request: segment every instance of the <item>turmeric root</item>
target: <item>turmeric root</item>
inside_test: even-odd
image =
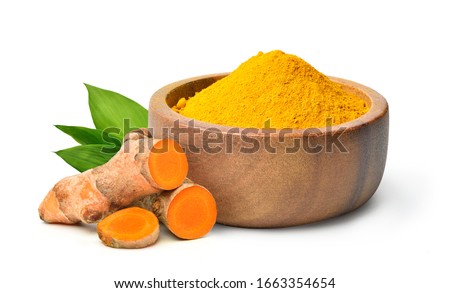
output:
[[[104,218],[97,226],[97,231],[100,239],[105,245],[116,248],[141,248],[149,246],[155,243],[159,235],[159,223],[157,217],[150,211],[137,207],[132,207],[120,210]]]
[[[131,133],[127,136],[121,149],[110,161],[103,165],[74,176],[64,178],[53,187],[44,199],[39,208],[39,215],[42,220],[49,223],[57,223],[74,224],[80,222],[91,223],[99,221],[112,212],[128,206],[138,199],[147,195],[176,188],[181,185],[187,174],[188,168],[187,159],[180,145],[174,141],[168,139],[162,140],[150,139],[147,130],[140,130]]]
[[[205,188],[187,179],[185,183],[176,189],[171,191],[165,191],[159,194],[154,194],[143,198],[134,203],[135,206],[139,206],[153,211],[161,222],[166,225],[173,234],[182,239],[196,239],[204,236],[210,231],[216,222],[217,212],[215,200],[210,192]]]

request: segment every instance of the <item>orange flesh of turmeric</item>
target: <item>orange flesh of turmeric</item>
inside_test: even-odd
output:
[[[130,248],[138,248],[148,246],[155,242],[159,234],[159,223],[157,217],[150,211],[137,207],[133,207],[118,211],[106,217],[98,224],[97,229],[101,240],[108,246]]]
[[[193,186],[184,189],[173,199],[169,207],[167,216],[168,228],[178,237],[184,239],[194,239],[199,238],[207,234],[213,227],[216,221],[217,212],[215,200],[209,191],[200,186]]]
[[[162,189],[169,190],[173,189],[181,185],[181,184],[186,177],[188,172],[188,163],[184,152],[181,146],[173,140],[161,140],[153,146],[148,159],[148,164],[150,173],[153,179]]]
[[[117,217],[112,220],[107,228],[111,231],[111,233],[115,238],[125,240],[138,239],[142,232],[145,232],[146,227],[151,228],[144,216],[137,214],[125,214],[120,217]]]

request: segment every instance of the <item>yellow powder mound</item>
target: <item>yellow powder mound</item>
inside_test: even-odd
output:
[[[364,100],[343,90],[341,85],[333,82],[302,59],[294,55],[286,54],[281,51],[272,51],[268,53],[260,53],[243,63],[228,76],[208,87],[187,100],[179,103],[173,109],[185,116],[207,122],[229,126],[261,128],[268,125],[266,120],[270,120],[270,128],[299,128],[322,127],[326,125],[327,118],[331,118],[334,125],[343,123],[357,118],[368,111],[368,107]]]

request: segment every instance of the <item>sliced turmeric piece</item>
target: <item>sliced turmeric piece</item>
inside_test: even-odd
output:
[[[216,204],[213,196],[205,187],[198,185],[187,179],[185,183],[173,191],[165,191],[159,194],[153,194],[137,201],[134,205],[146,208],[154,212],[162,223],[166,225],[173,234],[182,239],[195,239],[200,238],[207,234],[212,228],[216,222],[217,212]]]
[[[97,230],[100,240],[106,245],[115,248],[141,248],[149,246],[155,243],[159,235],[159,223],[157,217],[151,212],[142,208],[136,207],[131,207],[120,210],[104,218],[97,226]]]
[[[176,188],[182,184],[188,172],[188,165],[186,156],[180,145],[174,141],[169,139],[161,140],[151,139],[147,129],[132,132],[127,136],[121,149],[110,161],[103,165],[86,171],[77,175],[65,178],[58,182],[50,191],[44,199],[39,208],[39,215],[42,220],[49,223],[57,223],[74,224],[79,222],[92,223],[100,221],[106,216],[117,210],[130,206],[135,200],[148,195]]]
[[[187,160],[184,152],[181,146],[173,140],[160,140],[154,144],[148,158],[148,166],[151,177],[161,190],[171,190],[179,187],[186,177],[188,169]]]
[[[181,188],[173,195],[168,208],[167,214],[163,220],[171,232],[181,239],[194,239],[202,237],[210,231],[216,222],[217,213],[215,200],[209,191],[203,187],[198,185],[194,185]]]

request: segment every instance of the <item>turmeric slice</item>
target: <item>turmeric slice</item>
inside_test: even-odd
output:
[[[90,223],[98,222],[113,212],[129,206],[139,198],[166,190],[174,189],[182,184],[188,172],[188,165],[186,156],[181,146],[173,140],[167,139],[161,140],[151,139],[147,129],[132,132],[127,136],[121,149],[110,161],[103,165],[86,171],[80,174],[62,179],[53,187],[44,199],[39,208],[39,215],[42,220],[49,223],[57,223],[74,224],[79,222]]]
[[[211,193],[204,187],[194,183],[188,179],[185,183],[173,191],[165,191],[161,193],[148,196],[136,202],[134,205],[146,208],[154,212],[161,222],[177,237],[188,240],[200,238],[206,235],[213,227],[216,221],[217,213],[216,203]]]
[[[184,239],[196,239],[204,236],[211,230],[216,221],[217,212],[215,200],[209,191],[203,187],[198,185],[193,185],[181,188],[173,195],[165,217],[162,222],[166,224],[170,231],[178,237]]]
[[[161,190],[169,190],[177,188],[183,181],[186,178],[188,169],[187,160],[184,152],[181,146],[173,140],[161,140],[154,144],[148,158],[148,166],[151,177],[159,187]]]
[[[131,207],[120,210],[104,218],[97,226],[97,230],[99,237],[103,243],[107,246],[115,248],[143,248],[154,244],[158,238],[159,234],[159,223],[157,217],[151,212],[142,208],[136,207]]]

